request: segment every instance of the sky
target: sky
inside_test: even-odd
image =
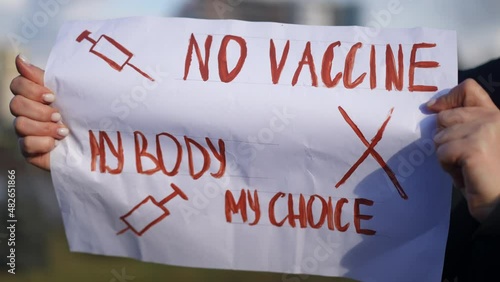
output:
[[[166,1],[148,0],[33,0],[0,0],[0,44],[7,48],[15,49],[16,53],[21,52],[27,56],[32,62],[41,66],[45,65],[52,45],[55,40],[59,28],[65,20],[94,20],[135,16],[173,16],[186,0],[170,0]],[[30,26],[35,28],[29,30]]]
[[[349,0],[309,0],[310,2],[317,1],[341,3],[358,3],[362,8],[360,25],[370,26],[377,21],[388,27],[409,27],[422,26],[457,30],[458,36],[460,63],[461,67],[471,67],[493,58],[500,57],[500,18],[496,14],[500,9],[500,1],[494,0],[471,1],[467,0]],[[35,0],[0,0],[0,44],[7,48],[18,47],[16,51],[22,52],[31,57],[33,62],[42,66],[45,65],[51,47],[56,37],[58,29],[65,20],[80,20],[103,19],[131,16],[149,15],[154,16],[171,16],[175,15],[179,7],[188,0]],[[377,16],[395,2],[401,11],[392,15],[386,23]],[[26,25],[38,22],[34,37],[26,36]],[[48,9],[56,12],[44,19],[42,13]],[[16,35],[21,35],[24,40],[21,45],[16,43]],[[234,3],[234,0],[205,0],[229,3]],[[301,0],[289,0],[302,3]]]
[[[391,1],[399,2],[403,11],[392,17],[390,22],[389,27],[412,27],[421,26],[454,30],[457,32],[460,65],[465,68],[472,67],[492,59],[500,57],[500,18],[498,14],[500,10],[500,1],[496,0],[481,0],[477,1],[463,0],[395,0],[370,1],[354,0],[357,2],[364,5],[363,25],[369,25],[368,23],[374,19],[373,15],[383,9],[387,9],[388,5]]]

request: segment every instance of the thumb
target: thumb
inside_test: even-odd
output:
[[[428,102],[427,105],[428,109],[434,112],[439,112],[450,109],[461,107],[480,107],[497,108],[487,93],[474,79],[468,79],[451,89],[448,94],[441,96]]]
[[[36,83],[37,84],[44,86],[44,71],[41,69],[33,65],[29,62],[27,58],[20,54],[16,58],[16,67],[21,76],[22,76]]]

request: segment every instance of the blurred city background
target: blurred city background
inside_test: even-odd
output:
[[[14,63],[15,56],[21,51],[33,63],[44,68],[59,28],[64,21],[73,20],[105,19],[118,17],[147,15],[160,16],[173,16],[216,19],[238,19],[254,21],[269,21],[316,25],[360,25],[374,28],[387,27],[430,27],[456,30],[458,35],[459,57],[459,68],[464,69],[473,67],[500,56],[500,0],[473,1],[459,0],[382,0],[378,1],[346,0],[165,0],[12,0],[0,0],[0,206],[0,281],[104,281],[109,282],[136,281],[338,281],[348,281],[344,279],[263,273],[197,269],[166,266],[139,262],[132,260],[80,254],[69,252],[55,195],[49,174],[25,164],[19,151],[12,125],[13,118],[8,107],[11,95],[9,88],[10,81],[17,75]],[[7,236],[6,223],[6,178],[8,169],[16,169],[17,181],[17,213],[19,221],[17,228],[17,273],[15,277],[6,273]],[[398,4],[398,13],[388,13],[388,6]]]

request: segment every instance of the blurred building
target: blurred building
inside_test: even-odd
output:
[[[314,25],[354,25],[359,24],[360,8],[358,4],[354,3],[340,3],[332,1],[321,0],[301,1],[296,0],[292,1],[280,0],[216,0],[212,1],[198,0],[190,0],[184,5],[179,12],[179,16],[196,18],[217,19],[236,19],[252,21],[264,21],[305,24]]]

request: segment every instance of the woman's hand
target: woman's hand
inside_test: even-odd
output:
[[[10,87],[13,94],[15,95],[10,102],[10,109],[12,114],[16,117],[14,121],[14,127],[19,138],[19,143],[22,153],[28,162],[36,166],[45,170],[50,170],[50,152],[57,144],[58,140],[62,139],[68,135],[70,131],[61,123],[61,116],[56,109],[49,106],[55,99],[54,94],[44,86],[44,71],[32,65],[21,55],[16,58],[16,66],[20,75],[12,80]]]
[[[438,158],[443,168],[452,176],[455,186],[462,190],[468,204],[469,211],[474,218],[479,221],[484,221],[493,210],[499,205],[500,199],[500,111],[492,101],[489,96],[479,84],[472,79],[468,79],[454,88],[446,95],[440,97],[436,100],[431,100],[427,105],[430,110],[438,113],[438,133],[433,137],[436,145]]]

